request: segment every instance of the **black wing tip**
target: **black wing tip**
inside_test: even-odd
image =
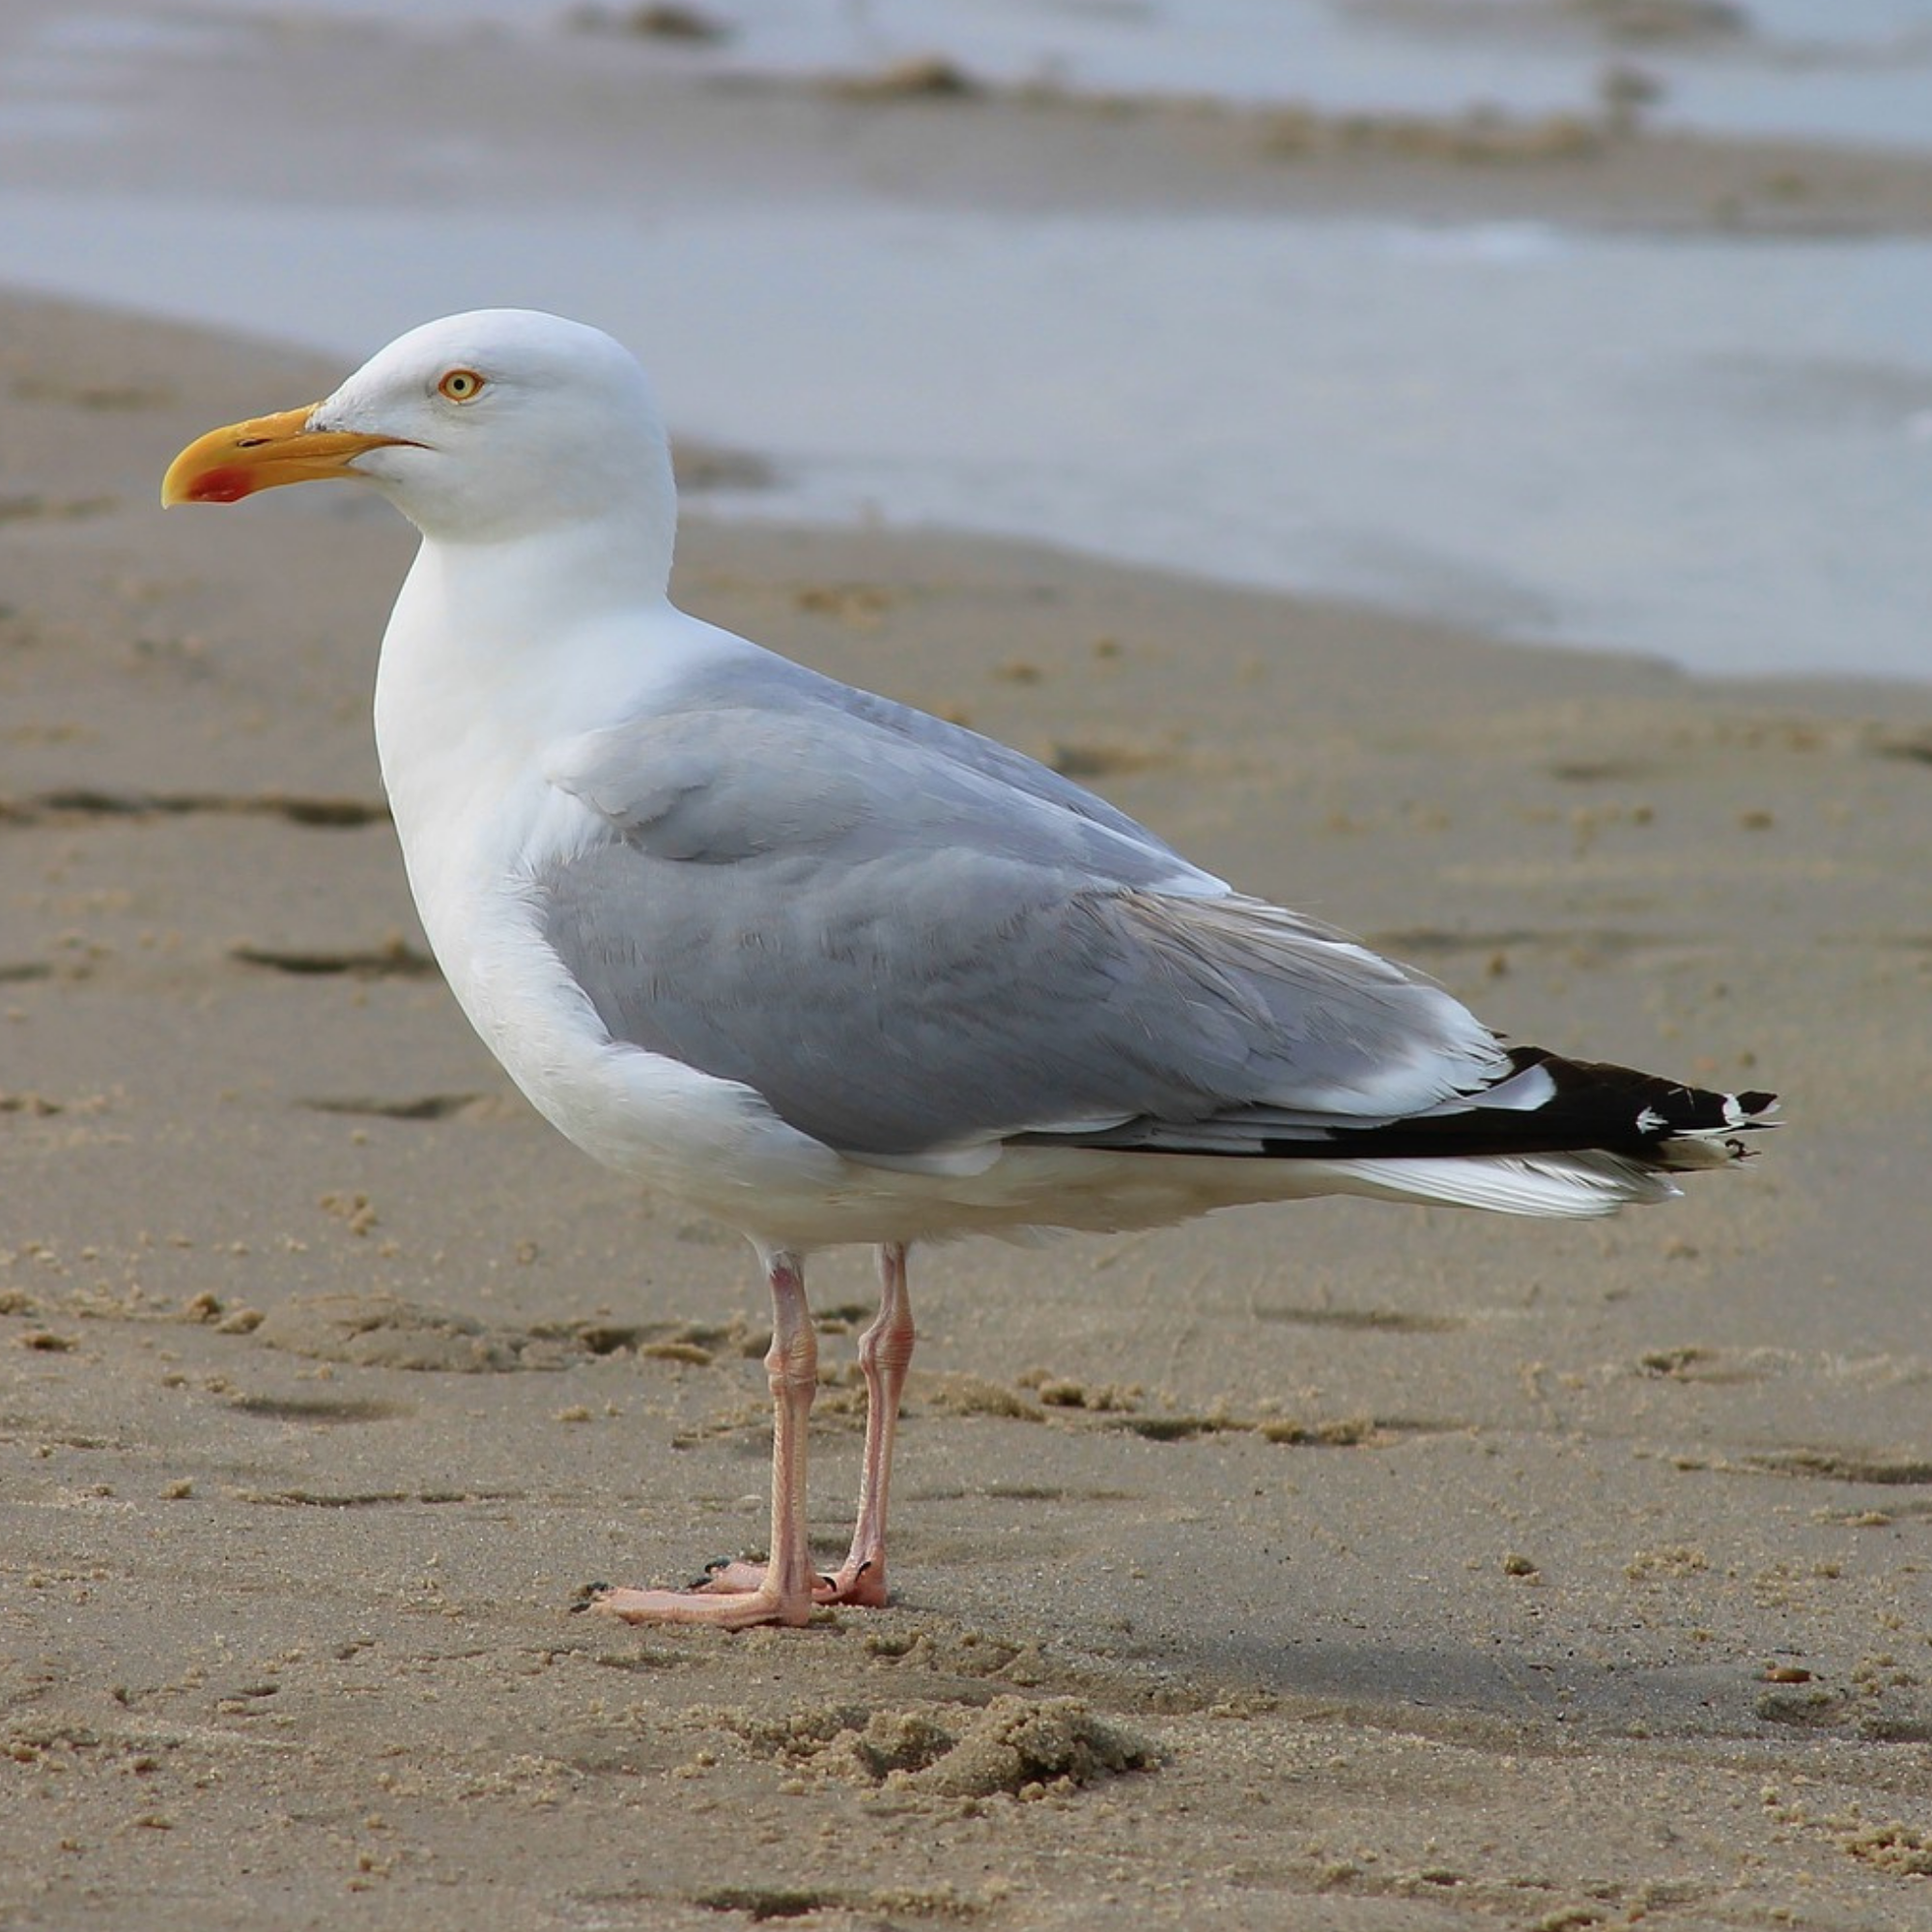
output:
[[[1577,1062],[1538,1047],[1510,1047],[1507,1072],[1487,1087],[1421,1114],[1369,1122],[1304,1118],[1284,1130],[1269,1121],[1266,1108],[1233,1107],[1203,1122],[1167,1122],[1142,1118],[1097,1131],[1016,1136],[1023,1141],[1103,1147],[1168,1155],[1296,1160],[1375,1159],[1479,1159],[1566,1155],[1615,1158],[1652,1175],[1729,1165],[1752,1155],[1747,1137],[1776,1126],[1776,1094],[1767,1092],[1720,1093],[1610,1063]],[[1548,1083],[1531,1102],[1516,1082],[1532,1069],[1541,1069]],[[1487,1096],[1508,1086],[1513,1092],[1491,1104]]]
[[[1667,1170],[1725,1165],[1750,1157],[1754,1151],[1742,1136],[1776,1127],[1777,1094],[1757,1089],[1734,1094],[1696,1087],[1615,1065],[1571,1062],[1554,1055],[1538,1055],[1538,1060],[1557,1086],[1548,1109],[1572,1112],[1605,1130],[1604,1146]]]
[[[1752,1154],[1745,1136],[1776,1126],[1776,1095],[1771,1092],[1719,1093],[1610,1063],[1577,1062],[1538,1047],[1510,1049],[1510,1078],[1537,1066],[1548,1076],[1551,1091],[1537,1106],[1485,1108],[1482,1094],[1470,1094],[1467,1108],[1434,1118],[1395,1122],[1381,1128],[1335,1132],[1323,1151],[1402,1154],[1605,1153],[1628,1159],[1656,1172],[1726,1165]]]
[[[1659,1136],[1652,1158],[1660,1165],[1675,1171],[1736,1164],[1755,1157],[1762,1151],[1748,1143],[1743,1136],[1778,1127],[1782,1123],[1775,1118],[1779,1096],[1768,1092],[1747,1092],[1734,1094],[1711,1094],[1696,1090],[1685,1090],[1702,1117],[1715,1100],[1723,1119],[1716,1125],[1701,1118],[1693,1124],[1667,1123]]]

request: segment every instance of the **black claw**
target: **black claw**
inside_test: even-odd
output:
[[[602,1596],[613,1587],[607,1582],[595,1581],[581,1586],[575,1598],[568,1606],[569,1613],[576,1614],[584,1612]]]
[[[734,1559],[722,1557],[707,1562],[703,1567],[703,1577],[713,1577],[729,1568]]]

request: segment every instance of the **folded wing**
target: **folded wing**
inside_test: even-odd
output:
[[[898,1162],[1027,1135],[1179,1150],[1275,1151],[1265,1141],[1383,1125],[1508,1079],[1512,1064],[1492,1035],[1442,990],[1309,920],[1232,894],[1124,816],[1018,754],[879,700],[772,701],[755,678],[734,680],[561,749],[551,776],[597,812],[597,836],[527,881],[533,916],[613,1037],[754,1088],[787,1122],[852,1156]]]

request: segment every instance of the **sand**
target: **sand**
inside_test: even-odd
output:
[[[1544,220],[1651,232],[1800,235],[1925,232],[1932,224],[1932,156],[1768,137],[1718,139],[1654,127],[1653,103],[1616,104],[1619,83],[1644,83],[1644,57],[1613,43],[1602,46],[1599,104],[1577,113],[1516,114],[1481,107],[1445,115],[1236,107],[1210,100],[1083,98],[1048,86],[933,88],[934,68],[917,60],[817,85],[731,73],[727,60],[615,31],[560,31],[532,40],[487,29],[415,39],[373,17],[225,23],[217,58],[145,58],[137,40],[98,79],[113,100],[113,140],[80,143],[0,132],[8,182],[18,188],[351,204],[403,193],[413,206],[554,208],[582,194],[600,207],[628,202],[638,215],[748,196],[766,209],[858,193],[898,204],[1041,213],[1148,211],[1305,215],[1395,213],[1406,220]],[[1486,32],[1506,35],[1505,10],[1534,44],[1538,14],[1570,30],[1590,9],[1565,0],[1481,1]],[[64,0],[11,0],[10,22],[20,44],[33,45],[33,20],[65,17]],[[180,21],[160,0],[122,0],[132,14],[153,15],[160,51]]]
[[[1759,1162],[1613,1224],[1557,1227],[1342,1202],[1234,1214],[1167,1235],[917,1255],[920,1343],[900,1451],[891,1609],[825,1612],[804,1633],[639,1633],[572,1612],[585,1583],[678,1579],[764,1534],[763,1300],[747,1249],[588,1164],[529,1112],[470,1037],[426,958],[381,801],[366,715],[376,640],[410,541],[373,497],[305,490],[221,514],[154,514],[159,469],[200,428],[322,393],[341,372],[294,354],[17,298],[0,307],[0,1922],[37,1927],[505,1926],[1253,1926],[1922,1925],[1932,1920],[1932,1487],[1924,1209],[1932,690],[1704,685],[1642,660],[1525,650],[1358,610],[1179,582],[1010,545],[690,521],[678,591],[704,615],[1049,756],[1252,891],[1282,895],[1425,966],[1516,1037],[1786,1094],[1790,1122]],[[859,1446],[849,1351],[870,1287],[856,1251],[813,1264],[830,1378],[814,1428],[814,1517],[828,1554],[842,1547]]]

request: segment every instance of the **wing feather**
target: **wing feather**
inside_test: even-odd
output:
[[[1258,1107],[1319,1121],[1376,1122],[1431,1106],[1486,1082],[1506,1065],[1489,1032],[1437,987],[1298,915],[1232,895],[1122,815],[1013,753],[989,760],[978,748],[842,705],[760,702],[717,692],[564,748],[552,778],[601,814],[606,834],[528,881],[534,916],[613,1037],[753,1087],[791,1124],[852,1155],[905,1160],[1029,1133],[1099,1134],[1134,1122],[1192,1125]]]

